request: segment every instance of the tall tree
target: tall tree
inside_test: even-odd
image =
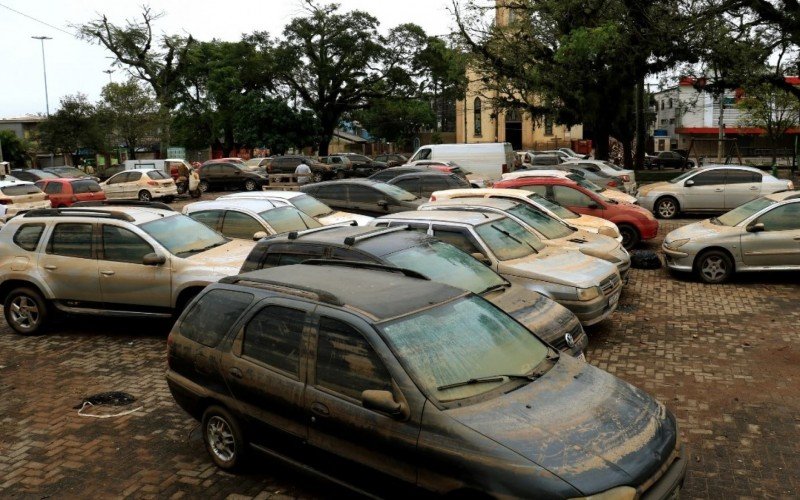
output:
[[[158,115],[159,107],[152,93],[133,78],[124,83],[110,83],[102,89],[102,103],[100,112],[108,120],[114,135],[119,138],[118,143],[123,142],[129,151],[129,158],[136,159],[136,149],[148,139],[157,140],[160,121]]]
[[[362,11],[341,12],[338,5],[317,5],[311,0],[306,0],[307,15],[293,19],[283,31],[284,39],[275,46],[276,77],[289,89],[289,93],[298,97],[306,108],[315,113],[320,125],[319,155],[326,155],[335,130],[344,114],[366,107],[370,99],[382,98],[400,91],[407,93],[413,90],[413,81],[407,69],[420,45],[420,32],[407,25],[394,28],[386,38],[378,32],[379,23],[376,18]]]
[[[2,149],[2,160],[10,163],[15,168],[24,168],[30,158],[30,146],[25,140],[21,139],[11,130],[0,130],[0,146]]]
[[[86,95],[80,94],[64,96],[60,101],[59,109],[38,127],[41,145],[45,150],[55,154],[69,155],[70,159],[75,160],[74,156],[79,148],[89,148],[98,151],[105,151],[108,147],[106,131],[109,125],[102,115],[98,113],[97,106],[89,101]]]
[[[745,90],[744,97],[738,102],[737,106],[742,112],[739,119],[741,125],[763,129],[763,135],[767,137],[772,148],[772,163],[775,164],[777,155],[776,149],[787,131],[800,125],[800,101],[790,93],[767,83],[763,83]]]
[[[402,150],[407,150],[411,146],[413,138],[423,129],[431,129],[436,126],[437,116],[428,101],[420,99],[402,98],[404,99],[384,99],[373,101],[370,107],[355,114],[355,117],[372,135],[398,144]]]

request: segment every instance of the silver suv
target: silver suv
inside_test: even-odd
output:
[[[237,272],[254,245],[252,241],[230,240],[193,219],[175,212],[164,204],[127,202],[84,207],[34,210],[10,220],[0,231],[0,295],[7,324],[20,334],[36,334],[46,328],[51,311],[121,317],[169,317],[180,310],[209,283]]]

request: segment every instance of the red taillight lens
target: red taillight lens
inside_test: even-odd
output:
[[[617,182],[612,180],[607,183],[607,186],[612,187],[617,187]]]
[[[152,186],[157,186],[158,184],[158,182],[150,180],[151,181],[147,181],[147,185]]]
[[[433,196],[431,196],[429,201],[433,202],[436,201],[436,197],[432,195]]]

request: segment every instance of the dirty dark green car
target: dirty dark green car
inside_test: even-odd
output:
[[[254,449],[369,495],[394,497],[420,493],[469,498],[584,498],[618,500],[678,498],[688,463],[673,415],[644,392],[599,369],[563,354],[539,339],[515,319],[476,294],[428,280],[414,272],[365,263],[329,262],[276,267],[233,276],[206,288],[182,314],[169,336],[167,381],[174,398],[190,414],[199,420],[207,450],[215,464],[227,470],[238,468]],[[270,461],[258,460],[258,466],[270,470]]]

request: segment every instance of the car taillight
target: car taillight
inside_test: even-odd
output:
[[[630,180],[630,176],[626,174],[625,174],[621,176],[622,181],[625,182],[629,182]]]
[[[617,182],[612,180],[607,183],[607,186],[612,187],[617,187]]]
[[[508,173],[508,165],[506,164],[502,164],[502,173]]]
[[[429,201],[432,202],[436,201],[436,197],[433,195],[432,194]]]
[[[157,186],[158,184],[158,182],[151,180],[149,181],[147,181],[147,185],[153,186]]]
[[[0,199],[0,205],[6,205],[13,204],[13,200],[9,199]]]

